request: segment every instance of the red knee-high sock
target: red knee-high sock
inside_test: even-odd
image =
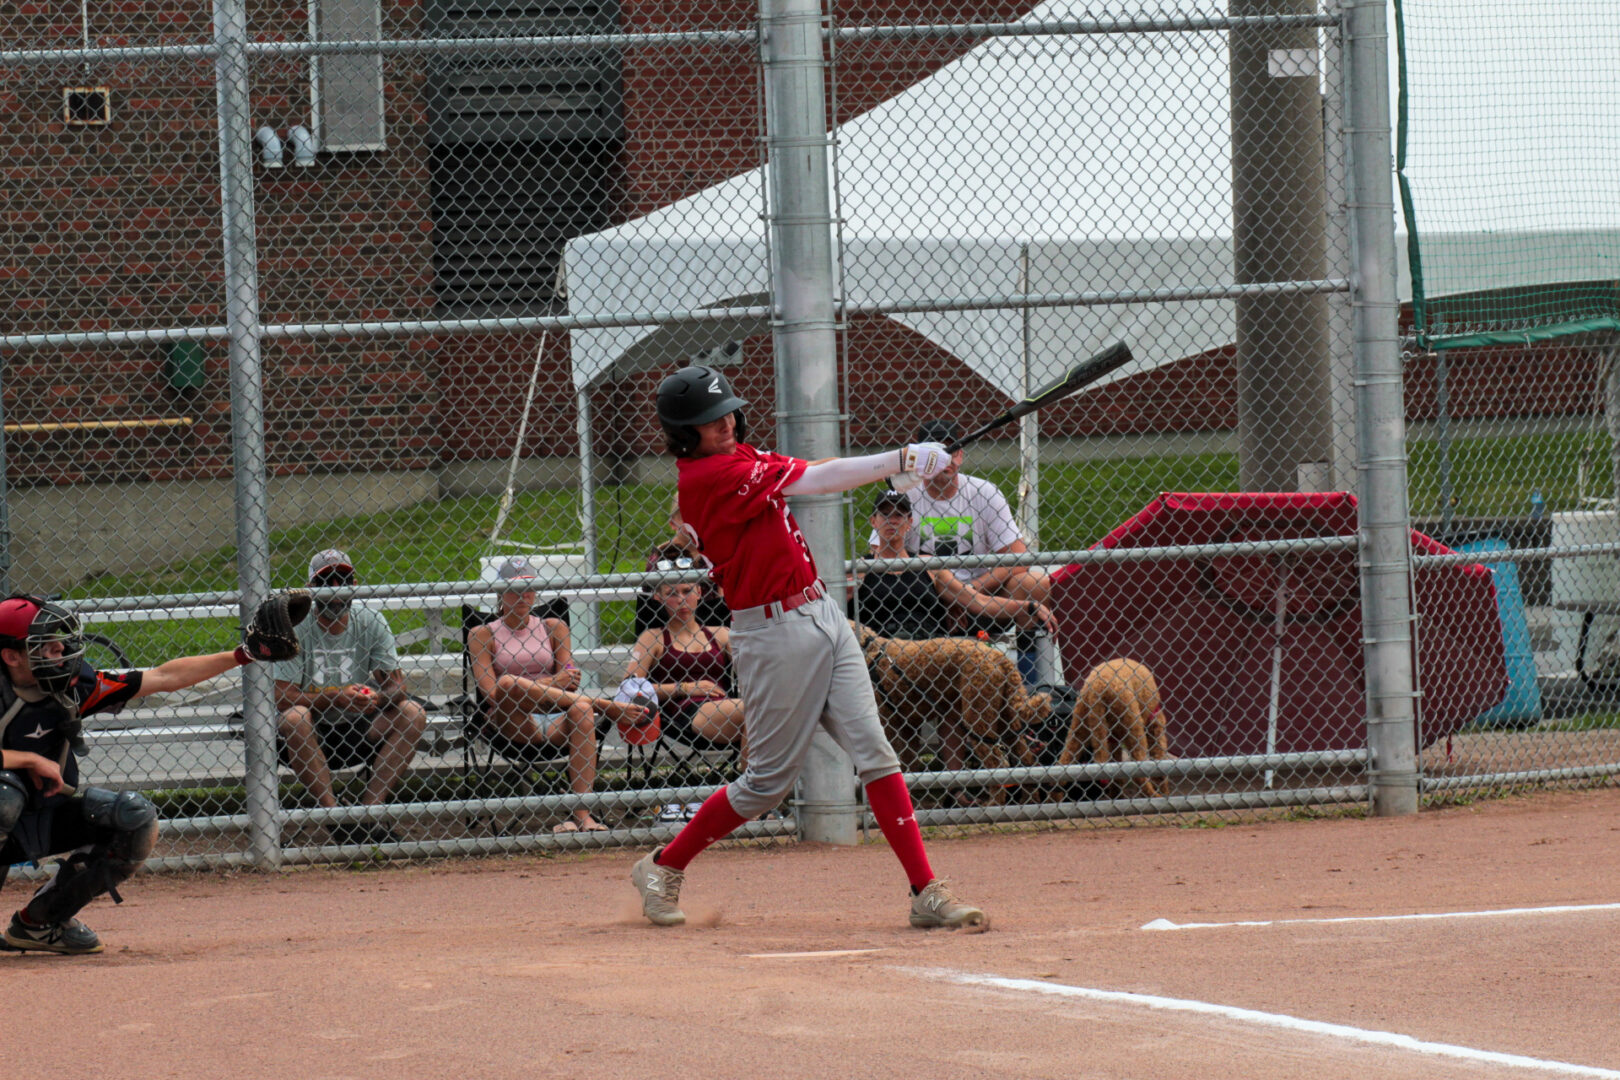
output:
[[[912,889],[921,891],[934,877],[916,819],[912,801],[901,774],[894,773],[865,785],[867,800],[887,841],[904,868]]]
[[[736,813],[729,801],[726,788],[723,787],[705,801],[699,810],[675,838],[659,852],[655,860],[660,865],[684,871],[689,862],[710,845],[728,835],[747,820]]]

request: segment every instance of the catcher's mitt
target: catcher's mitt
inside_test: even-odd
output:
[[[261,602],[244,632],[244,645],[251,656],[257,661],[278,661],[292,659],[300,654],[300,646],[293,629],[308,615],[312,605],[311,593],[303,589],[295,589],[271,595]]]

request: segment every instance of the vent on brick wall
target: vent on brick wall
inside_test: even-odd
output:
[[[441,309],[450,314],[488,314],[553,306],[558,262],[566,239],[609,226],[621,199],[623,124],[620,59],[615,49],[589,49],[439,58],[429,67],[429,110],[436,289]],[[430,0],[426,20],[435,35],[460,38],[599,33],[617,30],[617,2],[569,3],[556,0]]]

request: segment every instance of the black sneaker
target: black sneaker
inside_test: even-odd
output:
[[[328,828],[329,835],[336,844],[345,846],[352,845],[370,847],[401,842],[402,838],[385,822],[358,821],[336,824]]]
[[[24,922],[19,912],[14,914],[3,938],[5,945],[17,951],[35,950],[74,955],[101,953],[103,946],[98,936],[82,922],[76,919],[42,927],[36,927]]]

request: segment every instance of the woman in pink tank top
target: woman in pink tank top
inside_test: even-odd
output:
[[[518,746],[568,747],[568,774],[573,792],[589,794],[595,785],[597,748],[596,715],[636,724],[648,716],[646,708],[579,693],[580,673],[572,661],[568,625],[561,620],[537,618],[532,612],[536,597],[527,558],[516,556],[505,560],[497,574],[508,590],[500,594],[497,618],[468,632],[467,645],[472,673],[483,702],[485,729]],[[607,830],[582,807],[553,831],[562,832]]]

